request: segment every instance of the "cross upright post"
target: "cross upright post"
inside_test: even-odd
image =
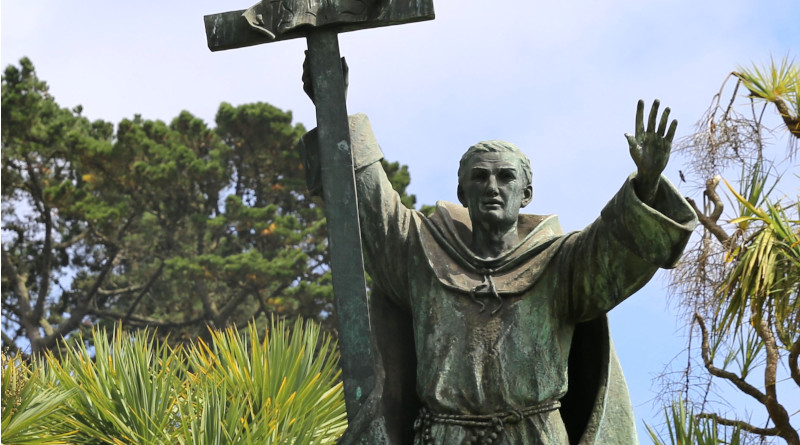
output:
[[[305,36],[308,47],[308,56],[315,99],[322,191],[325,203],[330,249],[334,296],[339,326],[342,371],[348,420],[352,422],[375,384],[374,353],[372,347],[355,183],[345,96],[345,87],[338,42],[338,33],[348,31],[434,19],[432,0],[415,0],[400,2],[380,2],[376,0],[264,0],[249,9],[210,15],[204,17],[208,46],[213,52]]]

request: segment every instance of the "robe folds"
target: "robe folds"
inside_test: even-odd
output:
[[[431,218],[404,207],[379,163],[383,156],[365,114],[349,118],[365,263],[374,283],[369,307],[374,344],[380,363],[376,363],[377,384],[340,444],[415,444],[430,443],[451,445],[465,443],[482,429],[439,421],[412,427],[420,409],[442,416],[492,416],[498,413],[523,412],[544,403],[560,402],[561,408],[545,410],[502,425],[492,444],[631,444],[637,442],[632,410],[625,382],[608,332],[606,313],[643,286],[659,267],[672,268],[678,260],[697,221],[694,212],[668,180],[662,177],[654,205],[647,205],[638,199],[630,177],[602,211],[600,217],[583,230],[564,234],[555,215],[519,215],[520,243],[497,258],[481,259],[470,250],[471,226],[467,210],[459,205],[439,201]],[[314,131],[304,137],[306,156],[314,160]],[[309,184],[315,183],[316,169],[311,166]]]

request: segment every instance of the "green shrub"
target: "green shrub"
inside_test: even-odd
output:
[[[77,341],[78,346],[67,348],[60,357],[47,356],[47,366],[35,363],[29,366],[19,357],[3,357],[3,381],[2,444],[140,444],[144,445],[301,444],[333,444],[346,428],[346,418],[335,343],[314,324],[297,322],[289,329],[283,322],[272,322],[263,341],[259,341],[255,325],[251,324],[242,335],[235,329],[212,331],[210,343],[200,341],[187,348],[173,348],[157,340],[152,332],[126,333],[118,327],[112,332],[93,330],[94,359],[85,341]]]
[[[72,392],[61,389],[49,388],[43,384],[48,380],[43,374],[46,369],[27,364],[21,355],[7,356],[4,352],[0,358],[2,365],[2,423],[0,427],[2,434],[1,443],[12,445],[33,445],[64,444],[70,433],[68,430],[57,433],[63,423],[63,404]]]

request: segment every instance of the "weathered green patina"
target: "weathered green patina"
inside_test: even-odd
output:
[[[371,303],[372,326],[382,365],[370,409],[352,423],[365,437],[378,430],[388,443],[441,444],[631,444],[637,442],[628,393],[610,340],[605,313],[643,286],[659,267],[672,267],[678,259],[696,222],[694,212],[661,173],[667,162],[676,122],[668,126],[668,109],[657,125],[658,103],[654,104],[645,130],[643,104],[638,103],[635,135],[626,135],[637,169],[603,210],[600,217],[583,231],[564,234],[555,216],[519,215],[519,209],[531,200],[529,161],[513,145],[496,140],[478,144],[462,158],[458,194],[463,205],[440,202],[431,218],[404,207],[380,166],[381,152],[365,115],[351,116],[350,125],[364,250],[374,285]],[[343,443],[373,443],[348,434]]]
[[[209,48],[213,51],[235,48],[306,36],[309,75],[314,94],[318,126],[317,143],[321,148],[316,154],[321,170],[321,186],[326,205],[326,216],[329,235],[333,288],[339,326],[339,334],[345,398],[349,418],[352,422],[376,384],[374,351],[371,341],[357,203],[345,101],[345,86],[337,36],[338,32],[434,19],[432,0],[388,1],[366,0],[263,0],[249,9],[205,16],[205,24]]]

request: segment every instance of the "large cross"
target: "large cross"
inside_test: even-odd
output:
[[[204,16],[208,47],[213,51],[231,49],[299,37],[306,37],[316,109],[320,163],[322,168],[322,187],[328,225],[334,296],[338,320],[345,399],[348,419],[352,422],[375,383],[374,366],[358,213],[342,67],[337,34],[341,32],[434,19],[432,0],[264,0],[248,9]]]

